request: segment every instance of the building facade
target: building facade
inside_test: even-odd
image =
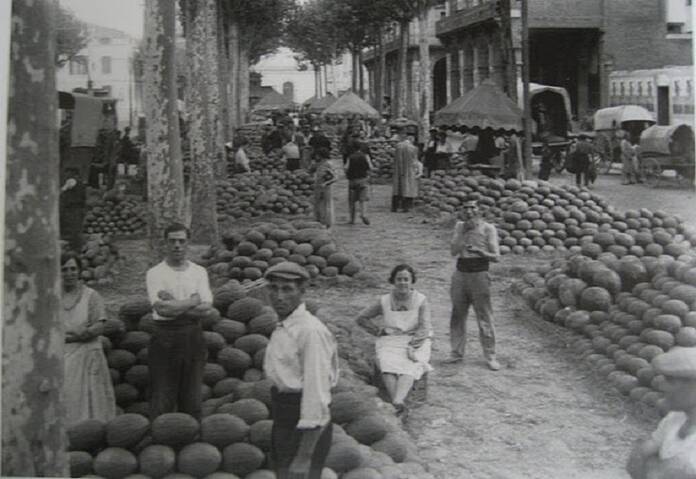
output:
[[[117,100],[116,105],[118,120],[118,128],[122,129],[126,126],[134,127],[137,123],[137,119],[142,110],[141,88],[136,83],[133,66],[133,61],[138,45],[138,41],[120,31],[95,25],[88,25],[89,36],[87,46],[75,57],[64,65],[56,74],[57,89],[70,92],[76,89],[92,89],[104,92]]]
[[[614,71],[624,74],[635,70],[660,69],[668,65],[687,66],[692,64],[691,27],[691,0],[528,0],[528,15],[530,58],[530,80],[536,83],[564,87],[570,95],[574,117],[581,119],[588,117],[595,110],[618,101],[617,95],[609,96]],[[501,41],[500,4],[498,0],[448,0],[447,15],[437,23],[436,34],[446,47],[448,96],[453,99],[475,86],[485,77],[502,82],[502,60],[505,56]],[[516,74],[520,79],[521,61],[521,0],[510,0],[512,53],[507,58],[514,59]]]

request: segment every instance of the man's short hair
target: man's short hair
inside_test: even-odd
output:
[[[167,240],[169,233],[181,231],[184,231],[188,240],[190,237],[190,231],[188,227],[181,223],[173,222],[166,227],[164,231],[164,239]]]

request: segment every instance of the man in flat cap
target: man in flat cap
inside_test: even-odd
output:
[[[303,267],[291,262],[282,262],[268,269],[265,274],[268,285],[270,301],[278,316],[280,321],[266,348],[264,363],[265,374],[273,382],[272,395],[272,413],[274,420],[272,432],[271,459],[278,479],[319,479],[331,445],[332,427],[329,407],[331,400],[331,390],[337,383],[339,373],[337,347],[335,338],[322,322],[306,309],[303,298],[309,275]]]
[[[663,375],[665,379],[662,389],[665,394],[665,406],[669,411],[659,424],[655,432],[646,440],[638,441],[631,453],[627,466],[627,470],[633,479],[650,479],[655,478],[688,479],[696,478],[696,347],[677,347],[655,357],[652,362],[655,373]]]
[[[495,371],[501,369],[495,355],[495,335],[490,292],[489,263],[498,261],[499,255],[498,235],[495,226],[485,221],[480,217],[477,201],[466,201],[462,206],[463,221],[457,221],[450,247],[451,255],[457,257],[456,269],[453,273],[450,292],[452,304],[450,328],[451,356],[444,362],[452,364],[462,362],[466,344],[466,322],[469,309],[473,305],[479,328],[479,336],[485,358],[489,368]]]

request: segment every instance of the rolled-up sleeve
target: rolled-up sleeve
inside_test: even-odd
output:
[[[302,394],[300,416],[296,429],[311,429],[322,426],[330,422],[330,412],[329,407],[331,400],[331,393],[335,348],[335,344],[327,334],[317,330],[305,330],[300,338],[300,360],[302,367]]]

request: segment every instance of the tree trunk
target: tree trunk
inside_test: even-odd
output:
[[[230,115],[227,90],[229,70],[229,65],[227,51],[227,24],[224,13],[222,0],[216,0],[216,5],[218,13],[217,26],[217,52],[218,72],[217,76],[219,96],[218,103],[218,109],[220,120],[223,146],[221,151],[224,160],[224,143],[232,140],[233,136],[233,132],[230,128]]]
[[[387,76],[386,63],[386,53],[384,44],[383,33],[380,28],[379,43],[378,42],[379,51],[379,67],[380,71],[379,86],[378,104],[379,104],[378,110],[381,114],[383,112],[383,108],[384,96],[388,96],[387,89],[386,80]]]
[[[221,112],[221,104],[222,92],[220,88],[219,49],[219,40],[218,21],[219,13],[217,7],[217,0],[204,0],[205,10],[206,36],[205,55],[208,74],[206,81],[208,82],[209,105],[208,112],[211,133],[209,137],[211,141],[210,152],[213,170],[218,177],[225,177],[227,170],[226,159],[224,153],[224,133]],[[211,183],[214,198],[215,183],[213,179]]]
[[[430,126],[430,111],[432,110],[431,93],[431,65],[428,34],[428,8],[422,5],[418,12],[419,32],[419,39],[418,37],[419,49],[420,96],[419,107],[419,138],[422,142],[426,139]]]
[[[240,58],[239,79],[239,99],[240,123],[246,123],[248,120],[249,110],[250,80],[249,75],[250,61],[247,47],[241,44],[239,58]]]
[[[362,50],[358,50],[357,61],[357,69],[359,89],[360,93],[360,97],[364,99],[365,98],[364,77],[362,69],[363,61],[363,57]]]
[[[359,94],[357,80],[357,53],[355,49],[351,49],[351,90],[355,93]]]
[[[240,84],[240,56],[239,33],[239,26],[236,20],[232,19],[229,26],[228,58],[230,67],[228,81],[228,101],[230,112],[230,130],[238,127],[243,123],[241,119],[240,108],[239,90]]]
[[[382,86],[383,66],[381,62],[381,50],[382,46],[381,29],[379,26],[376,30],[376,37],[377,39],[374,46],[374,53],[373,58],[374,64],[373,85],[374,91],[373,105],[381,114],[382,110],[383,93]]]
[[[409,21],[403,20],[399,21],[400,29],[400,44],[398,60],[399,71],[398,78],[398,87],[396,103],[396,115],[398,118],[405,117],[407,100],[408,76],[408,57],[409,35]]]
[[[325,64],[323,68],[323,75],[324,95],[328,94],[329,89],[328,86],[328,73],[329,65]]]
[[[319,98],[321,95],[321,77],[320,66],[315,64],[316,65],[313,65],[314,70],[315,92],[315,97]]]
[[[62,389],[64,371],[63,354],[63,329],[58,312],[60,307],[59,258],[59,143],[56,123],[57,103],[54,60],[55,44],[55,3],[45,0],[30,2],[15,0],[12,4],[11,22],[12,28],[8,62],[10,77],[8,112],[5,213],[4,306],[2,365],[2,476],[69,476]]]
[[[184,187],[177,101],[175,50],[174,46],[176,17],[175,3],[168,0],[146,0],[144,43],[145,70],[144,75],[144,107],[147,127],[146,144],[148,155],[148,230],[153,257],[157,256],[161,249],[163,230],[170,222],[184,222]]]
[[[501,52],[503,85],[503,89],[514,102],[517,103],[517,82],[515,57],[512,39],[511,23],[510,0],[499,0],[499,7],[501,12],[500,29]]]
[[[218,238],[214,165],[219,163],[217,155],[217,137],[220,129],[216,127],[218,106],[215,92],[217,88],[217,49],[210,47],[217,44],[217,40],[210,30],[217,24],[215,13],[215,0],[188,0],[185,14],[186,24],[186,47],[187,69],[186,101],[191,160],[191,239],[196,244],[215,244]]]

